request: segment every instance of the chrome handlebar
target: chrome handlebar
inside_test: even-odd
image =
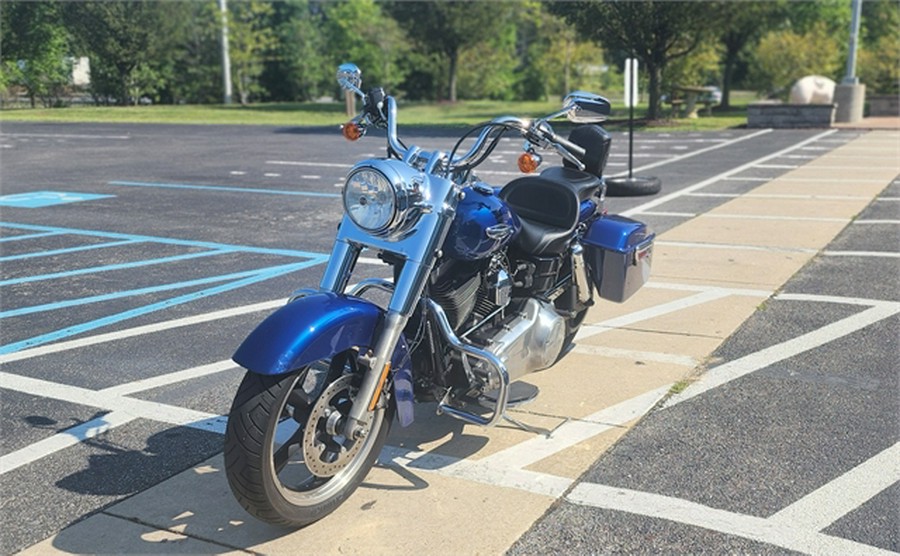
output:
[[[585,149],[556,134],[546,119],[531,120],[512,116],[502,116],[492,120],[480,133],[471,148],[465,153],[454,157],[448,161],[447,168],[448,173],[459,167],[472,163],[478,158],[496,127],[514,128],[530,143],[542,149],[553,149],[564,158],[583,170],[585,166],[581,160],[585,155]],[[397,131],[397,105],[394,97],[386,96],[384,101],[386,106],[387,139],[390,150],[403,160],[414,157],[419,150],[415,147],[407,148],[400,142]]]

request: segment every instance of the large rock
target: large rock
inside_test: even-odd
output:
[[[826,77],[815,75],[810,75],[800,79],[795,83],[790,92],[790,104],[832,104],[836,83],[832,80]]]

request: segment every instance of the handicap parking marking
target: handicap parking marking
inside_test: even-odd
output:
[[[23,208],[41,208],[63,204],[101,199],[114,197],[115,195],[72,192],[42,191],[33,192],[0,196],[0,206]]]
[[[202,251],[164,257],[145,259],[79,269],[71,269],[45,274],[0,280],[0,286],[6,286],[128,269],[171,263],[191,259],[237,253],[285,256],[300,261],[239,272],[160,284],[147,287],[6,310],[0,314],[0,319],[76,307],[116,299],[129,298],[196,287],[204,288],[142,306],[0,346],[0,355],[12,353],[69,337],[182,304],[234,290],[324,263],[329,257],[325,254],[283,249],[273,249],[107,232],[0,222],[1,227],[28,231],[30,237],[65,234],[91,238],[100,237],[116,241],[61,250],[66,252],[137,243],[191,247]],[[10,257],[20,258],[39,255],[35,253]]]

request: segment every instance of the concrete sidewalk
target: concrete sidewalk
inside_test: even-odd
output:
[[[843,129],[892,130],[900,129],[900,116],[879,116],[875,117],[867,117],[858,122],[848,123],[834,123],[832,127]]]
[[[624,305],[601,302],[590,313],[575,350],[553,369],[527,377],[543,392],[536,401],[514,413],[516,418],[530,425],[555,430],[548,439],[506,425],[486,430],[434,415],[431,406],[417,406],[416,423],[405,430],[395,426],[379,464],[359,490],[333,515],[300,531],[291,531],[264,525],[252,519],[232,500],[219,456],[89,518],[22,552],[26,554],[91,553],[130,554],[240,553],[291,554],[503,554],[599,456],[667,393],[672,385],[702,373],[707,358],[765,300],[823,248],[900,172],[900,132],[873,131],[659,236],[654,256],[652,282]]]

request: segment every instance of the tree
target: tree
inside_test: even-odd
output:
[[[749,47],[757,43],[764,33],[771,29],[785,17],[784,4],[770,1],[754,1],[744,2],[722,1],[715,6],[721,29],[719,41],[723,48],[722,57],[722,99],[720,104],[723,109],[730,108],[730,93],[734,84],[735,73],[739,62]]]
[[[74,2],[66,4],[65,20],[76,39],[76,46],[91,58],[91,89],[97,101],[121,104],[137,103],[144,94],[154,94],[164,81],[167,62],[173,36],[177,35],[172,27],[180,20],[171,13],[184,7],[182,3],[163,3],[152,0],[134,0],[127,2]]]
[[[893,1],[869,0],[862,5],[862,31],[863,39],[859,54],[857,68],[860,79],[871,93],[890,94],[897,95],[900,91],[900,36],[897,32],[900,27],[900,5]]]
[[[610,94],[611,89],[621,90],[621,83],[612,84],[598,80],[596,76],[608,76],[611,72],[604,62],[604,53],[596,42],[581,40],[576,30],[563,19],[545,9],[546,4],[538,2],[526,2],[529,12],[520,11],[519,32],[521,59],[518,85],[520,92],[519,97],[530,100],[545,99],[552,95],[562,97],[576,88]]]
[[[600,42],[609,50],[617,50],[636,57],[641,63],[648,76],[649,107],[647,115],[648,119],[658,119],[661,112],[660,102],[663,72],[670,61],[691,53],[710,30],[714,14],[704,2],[673,2],[648,0],[641,2],[606,2],[598,1],[576,2],[556,2],[552,7],[553,11],[561,15],[581,32],[583,36]]]
[[[264,70],[260,77],[260,85],[265,88],[271,100],[302,101],[313,100],[334,87],[334,66],[325,29],[325,16],[320,4],[306,0],[289,0],[273,3],[272,26],[275,37],[275,43],[264,63]]]
[[[270,26],[270,19],[274,11],[271,4],[255,0],[249,0],[242,2],[233,2],[229,7],[228,21],[229,43],[229,51],[232,69],[241,105],[249,104],[251,96],[263,92],[259,79],[263,71],[263,58],[275,45],[276,37]]]
[[[456,102],[460,55],[463,48],[467,46],[471,47],[497,34],[505,25],[512,16],[515,5],[508,2],[495,1],[489,2],[432,2],[413,1],[409,2],[396,2],[390,6],[390,12],[405,29],[409,36],[418,42],[421,47],[430,51],[442,54],[446,60],[446,73],[448,81],[448,97],[451,102]]]
[[[791,30],[771,31],[762,38],[756,50],[756,54],[751,64],[751,78],[760,92],[775,94],[786,97],[791,85],[798,79],[808,75],[819,75],[837,79],[842,65],[841,46],[824,21],[820,21],[807,32],[800,34]]]
[[[170,46],[164,54],[164,60],[160,61],[165,79],[159,90],[159,100],[168,103],[188,102],[193,103],[211,103],[220,102],[222,97],[222,72],[219,36],[221,25],[221,13],[215,0],[209,0],[205,2],[181,2],[172,5],[172,9],[166,16],[176,20],[167,25],[172,31]]]
[[[43,105],[49,107],[58,102],[70,80],[71,62],[69,58],[69,37],[63,24],[60,5],[54,2],[4,2],[2,8],[2,43],[0,47],[2,54],[2,71],[8,84],[23,86],[33,109],[36,105],[36,100],[40,99]]]
[[[364,82],[372,86],[381,86],[390,91],[394,91],[404,79],[406,70],[400,64],[400,60],[404,58],[411,48],[403,31],[395,20],[384,13],[379,5],[373,0],[349,0],[324,5],[326,20],[326,33],[330,44],[331,64],[329,74],[333,81],[333,70],[341,63],[349,61],[356,63],[364,73]]]

